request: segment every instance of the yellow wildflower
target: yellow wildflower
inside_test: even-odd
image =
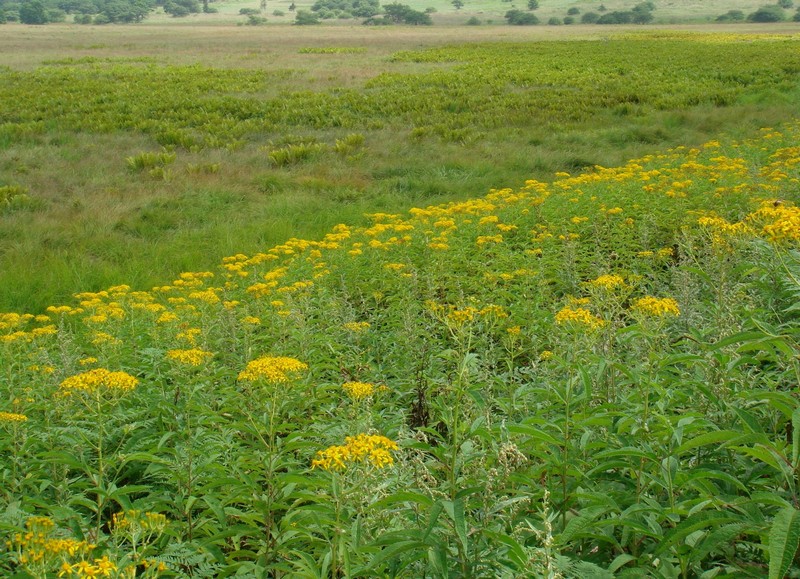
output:
[[[322,451],[318,451],[316,457],[312,462],[312,468],[320,467],[326,470],[342,470],[353,464],[368,463],[377,468],[393,465],[394,459],[390,451],[397,451],[399,447],[394,441],[383,436],[362,434],[352,437],[346,437],[344,446],[331,446]]]
[[[351,399],[358,401],[373,395],[375,388],[372,383],[358,382],[347,382],[342,385],[342,387]]]
[[[0,412],[0,423],[8,422],[9,423],[21,423],[27,421],[28,417],[22,414],[4,412]]]
[[[112,372],[106,369],[98,368],[83,373],[66,378],[59,386],[59,390],[62,395],[70,395],[81,392],[92,394],[113,393],[123,393],[134,389],[138,383],[138,379],[124,372],[120,371]]]
[[[633,310],[648,315],[656,317],[675,316],[680,316],[680,311],[677,302],[672,298],[657,298],[650,296],[646,296],[635,301],[632,307]]]
[[[293,358],[289,357],[275,357],[265,356],[256,359],[248,363],[246,369],[239,373],[238,378],[239,381],[256,381],[263,380],[272,384],[284,384],[288,382],[301,372],[308,369],[308,365]]]
[[[175,349],[167,351],[167,358],[185,365],[196,367],[201,365],[214,356],[215,353],[196,348],[191,349]]]
[[[565,307],[556,314],[555,319],[556,323],[560,325],[572,324],[583,325],[591,329],[596,329],[602,327],[605,323],[603,320],[595,316],[588,310],[584,308],[575,308]]]
[[[357,333],[363,332],[370,328],[370,324],[367,322],[348,322],[343,324],[343,328],[347,330],[352,332]]]

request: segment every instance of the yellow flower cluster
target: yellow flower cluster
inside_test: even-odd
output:
[[[368,397],[374,395],[375,388],[372,383],[358,382],[345,382],[342,387],[350,398],[357,401]]]
[[[282,384],[287,383],[301,372],[308,369],[308,365],[296,359],[289,357],[275,357],[265,356],[256,359],[248,363],[247,368],[238,374],[238,381],[257,381],[262,380],[271,384]]]
[[[112,518],[112,530],[115,535],[122,535],[135,542],[148,537],[162,533],[167,525],[168,521],[165,515],[154,512],[147,512],[136,509],[132,509],[126,511],[115,513]]]
[[[788,205],[782,202],[773,201],[775,202],[766,203],[757,211],[748,217],[762,223],[762,232],[768,239],[774,243],[791,242],[796,242],[800,241],[800,208]]]
[[[312,462],[312,468],[320,467],[325,470],[342,470],[351,465],[366,462],[377,468],[381,468],[392,465],[395,461],[390,451],[398,451],[398,445],[389,438],[379,435],[370,435],[362,433],[354,437],[346,437],[344,446],[331,446],[322,451],[318,451],[316,457]]]
[[[370,324],[367,322],[348,322],[343,324],[343,328],[351,332],[358,333],[363,332],[370,328]]]
[[[7,548],[16,552],[15,557],[18,564],[30,571],[36,570],[36,575],[44,576],[47,570],[62,561],[64,565],[69,565],[67,559],[77,557],[84,558],[93,550],[95,546],[84,541],[68,538],[52,537],[55,527],[54,521],[46,517],[31,517],[26,521],[25,532],[14,534],[6,544]]]
[[[627,286],[624,280],[621,276],[614,274],[604,274],[589,282],[589,285],[609,291],[618,288],[623,288]]]
[[[20,423],[24,422],[28,420],[27,416],[21,414],[5,412],[0,412],[0,423]]]
[[[59,392],[63,395],[72,395],[76,393],[102,394],[107,393],[124,393],[132,390],[138,385],[138,379],[122,371],[113,372],[103,368],[99,368],[66,378],[59,386]]]
[[[585,326],[590,329],[598,329],[606,324],[603,320],[593,315],[589,310],[580,307],[576,308],[567,307],[562,308],[556,315],[555,318],[556,323],[562,325],[580,325]]]
[[[633,310],[653,317],[680,316],[680,311],[677,302],[672,298],[658,298],[651,296],[646,296],[635,301],[632,306]]]
[[[65,561],[59,570],[58,577],[74,577],[79,579],[101,577],[111,577],[113,572],[117,571],[117,565],[108,558],[108,555],[101,558],[95,558],[93,562],[82,560],[72,564]]]
[[[191,349],[175,349],[167,351],[167,358],[185,365],[196,367],[203,364],[215,355],[213,354],[215,353],[196,348]]]

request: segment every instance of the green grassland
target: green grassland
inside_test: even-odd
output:
[[[556,172],[617,165],[634,156],[676,145],[695,145],[723,133],[742,136],[789,118],[798,106],[796,25],[778,26],[762,36],[711,35],[701,28],[682,33],[629,31],[610,36],[607,29],[582,28],[551,38],[545,29],[515,30],[505,27],[367,29],[363,27],[173,27],[81,28],[73,26],[9,27],[0,40],[0,149],[0,185],[22,194],[0,214],[0,309],[38,312],[78,291],[92,291],[123,282],[144,290],[181,271],[204,269],[230,253],[259,251],[292,236],[317,237],[339,222],[362,223],[364,211],[396,211],[414,205],[468,198],[498,186],[516,186],[530,178],[548,179]]]
[[[369,216],[363,226],[339,224],[318,239],[293,238],[257,253],[228,255],[209,270],[186,272],[145,292],[123,285],[81,294],[41,315],[2,314],[0,344],[0,573],[18,577],[676,577],[780,578],[800,571],[795,559],[800,538],[800,377],[798,303],[800,296],[800,127],[795,120],[735,142],[725,138],[644,156],[617,167],[593,169],[493,190],[483,197]],[[403,56],[438,60],[455,49]]]
[[[460,26],[421,28],[211,26],[205,25],[106,27],[4,25],[0,39],[0,312],[0,447],[0,575],[11,577],[417,577],[750,578],[797,576],[800,529],[800,145],[800,54],[796,24],[762,27],[625,28]]]

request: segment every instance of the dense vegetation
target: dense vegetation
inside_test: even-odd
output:
[[[146,289],[180,269],[203,269],[229,252],[253,252],[295,234],[319,235],[340,220],[358,224],[364,211],[394,211],[412,204],[461,198],[492,187],[599,165],[614,165],[645,150],[708,140],[725,126],[747,132],[787,117],[800,102],[796,79],[800,58],[790,37],[654,34],[585,41],[460,45],[376,57],[374,45],[308,45],[267,63],[295,59],[290,67],[252,68],[246,49],[232,68],[170,62],[153,56],[81,56],[52,59],[29,69],[0,68],[0,186],[14,191],[13,202],[0,214],[0,302],[1,308],[36,312],[77,292],[125,282]],[[368,70],[357,84],[344,87],[327,81],[334,64]],[[306,207],[322,209],[309,217]]]
[[[551,182],[530,180],[518,189],[498,189],[481,198],[371,217],[368,226],[339,225],[319,240],[292,239],[259,253],[230,255],[209,271],[188,272],[145,293],[122,285],[86,294],[37,316],[8,313],[0,317],[0,448],[0,569],[5,573],[28,572],[35,576],[231,576],[386,577],[457,576],[626,577],[780,577],[792,570],[799,538],[800,402],[797,397],[800,281],[799,127],[795,122],[739,143],[716,141],[632,160],[623,166],[559,175]]]

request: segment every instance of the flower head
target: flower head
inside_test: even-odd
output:
[[[368,463],[377,468],[393,465],[394,459],[390,451],[398,451],[398,445],[389,438],[379,435],[370,435],[362,433],[354,437],[346,437],[344,445],[336,446],[331,446],[322,451],[318,451],[316,457],[312,462],[312,468],[320,467],[326,470],[343,470],[349,466],[361,463]]]
[[[77,393],[101,394],[108,393],[124,393],[133,390],[138,383],[138,379],[122,371],[113,372],[103,368],[98,368],[65,379],[59,386],[59,390],[62,395],[73,395]]]
[[[356,382],[345,382],[342,387],[350,398],[357,401],[369,397],[374,393],[375,389],[374,385],[372,383]]]
[[[635,301],[632,306],[632,310],[646,315],[655,317],[680,316],[680,311],[677,302],[672,298],[658,298],[651,296],[646,296]]]
[[[275,357],[265,356],[256,359],[248,363],[247,368],[238,374],[238,381],[256,381],[261,380],[273,384],[283,384],[287,383],[301,372],[308,369],[308,365],[296,359],[289,357]]]

